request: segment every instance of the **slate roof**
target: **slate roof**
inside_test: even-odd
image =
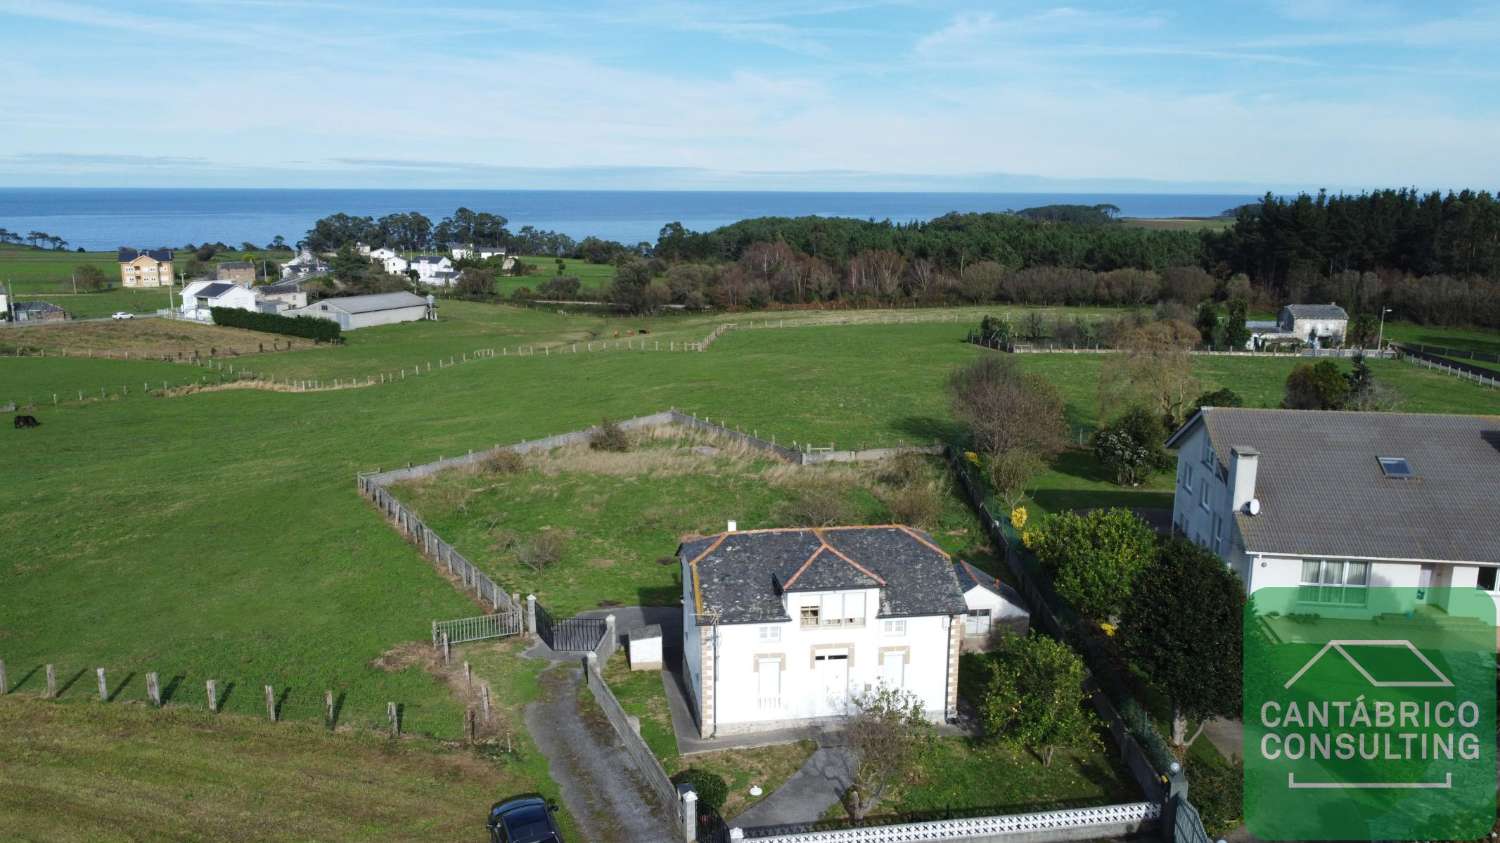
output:
[[[1291,304],[1284,306],[1294,319],[1340,319],[1347,320],[1348,316],[1345,310],[1335,304]]]
[[[158,261],[173,261],[173,253],[170,249],[140,250],[121,246],[118,251],[118,261],[122,263],[131,262],[141,255],[146,255]]]
[[[12,303],[13,310],[18,312],[33,313],[39,313],[58,312],[63,310],[63,308],[50,302],[35,300],[30,301],[16,301]]]
[[[429,264],[437,264],[449,259],[448,256],[436,255],[419,255],[412,258],[412,263]]]
[[[1227,470],[1232,446],[1251,446],[1259,451],[1255,493],[1261,504],[1261,514],[1235,513],[1236,524],[1247,551],[1317,557],[1321,555],[1389,559],[1500,563],[1500,416],[1479,416],[1225,408],[1206,408],[1168,441],[1169,446],[1200,422],[1205,425],[1219,463]],[[1408,479],[1386,478],[1377,457],[1405,457],[1415,475]]]
[[[785,592],[880,588],[880,617],[899,617],[965,613],[967,609],[950,559],[926,534],[900,525],[737,531],[684,542],[677,552],[684,563],[689,565],[698,613],[718,613],[720,624],[788,622],[781,595]]]
[[[324,299],[317,303],[335,306],[348,313],[353,314],[417,306],[425,307],[428,301],[411,293],[402,291],[389,293],[342,297]]]
[[[298,278],[287,279],[255,288],[257,292],[265,294],[279,294],[301,292],[302,279]]]
[[[231,290],[235,289],[238,285],[231,282],[213,282],[195,291],[192,295],[210,298],[216,298]]]

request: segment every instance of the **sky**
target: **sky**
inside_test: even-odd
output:
[[[1034,4],[812,0],[471,3],[443,0],[422,4],[359,0],[161,0],[148,3],[0,0],[0,186],[335,187],[1256,192],[1287,189],[1494,188],[1500,180],[1500,5],[1489,3],[1355,3],[1336,0]]]

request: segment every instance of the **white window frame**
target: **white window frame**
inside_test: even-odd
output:
[[[1303,569],[1299,575],[1298,603],[1325,606],[1363,606],[1367,605],[1369,584],[1371,573],[1371,563],[1364,561],[1304,559],[1302,563]],[[1307,579],[1307,565],[1318,565],[1315,582]],[[1362,571],[1362,577],[1351,576],[1355,570]],[[1351,579],[1362,579],[1362,582],[1350,583]],[[1359,595],[1357,601],[1349,599],[1355,594]]]
[[[1209,488],[1206,482],[1200,486],[1200,507],[1205,511],[1211,511],[1211,507],[1209,501]]]
[[[887,636],[899,637],[907,635],[907,624],[906,619],[885,619],[882,624],[882,633]]]
[[[1215,553],[1222,553],[1223,543],[1223,524],[1221,515],[1214,512],[1212,525],[1213,527],[1213,549]]]
[[[766,643],[773,643],[781,641],[781,625],[777,624],[771,624],[767,625],[761,625],[758,630],[759,634],[759,641]]]

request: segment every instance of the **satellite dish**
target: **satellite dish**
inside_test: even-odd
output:
[[[1253,498],[1248,502],[1246,508],[1250,516],[1258,516],[1261,510],[1261,505],[1258,499]]]

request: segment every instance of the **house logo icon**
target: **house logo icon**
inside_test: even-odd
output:
[[[1359,604],[1316,602],[1325,596],[1294,587],[1257,590],[1248,601],[1244,629],[1243,707],[1246,821],[1256,838],[1275,840],[1371,840],[1472,839],[1487,836],[1494,822],[1496,787],[1496,654],[1495,603],[1488,593],[1472,588],[1420,593],[1409,587],[1372,587]]]
[[[1368,681],[1373,688],[1407,687],[1454,688],[1453,682],[1410,641],[1405,639],[1337,639],[1328,642],[1282,686],[1289,689],[1306,673],[1322,660],[1331,651],[1338,653]],[[1433,678],[1417,680],[1379,680],[1353,655],[1348,651],[1347,647],[1386,647],[1405,648],[1431,672]]]

